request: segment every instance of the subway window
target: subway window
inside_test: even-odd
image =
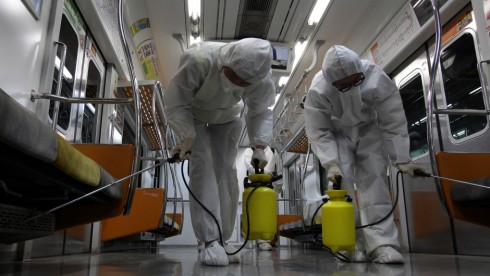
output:
[[[446,105],[447,109],[470,109],[485,110],[482,86],[479,78],[477,52],[476,54],[474,39],[471,33],[465,33],[443,50],[441,57],[441,72],[445,95]],[[472,135],[481,131],[486,127],[488,121],[486,116],[472,115],[449,115],[449,124],[451,135],[454,140],[459,140]]]
[[[65,63],[63,69],[62,84],[57,83],[59,71],[61,55],[61,50],[58,48],[58,53],[56,58],[54,75],[53,76],[52,94],[56,94],[56,89],[58,85],[62,85],[61,92],[61,96],[69,98],[73,96],[73,92],[75,88],[75,79],[76,64],[78,59],[79,43],[79,37],[65,15],[63,14],[62,18],[59,41],[65,44],[67,47]],[[60,102],[59,109],[58,120],[57,124],[65,131],[68,129],[70,121],[70,117],[72,105],[69,103]],[[50,102],[49,116],[52,120],[55,101]]]
[[[409,137],[410,139],[410,157],[413,158],[426,154],[428,150],[426,122],[427,121],[425,105],[422,79],[421,75],[417,73],[417,74],[409,79],[400,86],[400,92],[407,120]]]
[[[97,141],[95,141],[96,129],[97,125],[96,120],[97,109],[98,105],[94,104],[86,103],[84,109],[82,125],[82,143],[93,143]],[[102,92],[102,79],[101,74],[96,66],[92,60],[90,60],[89,65],[88,73],[87,75],[86,98],[96,98],[100,96]]]

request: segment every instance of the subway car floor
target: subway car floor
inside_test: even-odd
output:
[[[203,266],[198,261],[197,247],[181,246],[164,246],[150,251],[142,250],[94,254],[72,255],[34,259],[22,262],[6,262],[0,263],[0,275],[102,275],[227,275],[392,275],[490,275],[490,257],[425,254],[403,254],[405,258],[405,265],[388,265],[369,263],[339,263],[324,250],[316,248],[285,247],[275,248],[271,251],[259,251],[255,249],[242,249],[241,263],[220,267]]]

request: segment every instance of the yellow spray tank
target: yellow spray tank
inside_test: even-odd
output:
[[[274,238],[277,230],[277,212],[276,193],[272,188],[272,177],[268,174],[252,174],[245,178],[244,183],[244,191],[242,197],[242,230],[245,238],[249,232],[248,240],[270,240]]]
[[[337,183],[334,187],[334,190],[327,190],[326,192],[329,197],[329,201],[322,206],[322,241],[325,246],[330,248],[335,254],[339,251],[354,251],[355,247],[355,228],[354,207],[352,203],[352,199],[347,195],[347,190],[340,190],[340,184],[341,178],[337,178]]]

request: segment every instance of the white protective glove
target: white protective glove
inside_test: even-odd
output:
[[[253,153],[251,161],[251,164],[255,169],[254,164],[254,160],[258,160],[259,162],[258,167],[260,168],[258,169],[263,169],[267,164],[268,163],[264,150],[259,148],[256,148]]]
[[[171,153],[171,157],[172,157],[178,153],[179,155],[179,160],[183,160],[188,159],[189,155],[191,154],[191,150],[194,144],[194,139],[192,138],[184,138],[181,143],[177,145],[172,149]]]
[[[396,166],[401,172],[407,174],[413,178],[414,177],[419,177],[415,175],[414,171],[422,171],[420,172],[426,174],[424,168],[416,164],[410,163],[400,163],[396,164]]]
[[[283,183],[275,183],[274,185],[273,183],[274,189],[279,196],[280,194],[281,199],[283,197],[284,191],[283,187]]]
[[[327,173],[327,179],[333,183],[340,184],[336,182],[335,176],[338,176],[336,175],[343,177],[342,173],[341,173],[340,169],[337,164],[333,163],[332,163],[328,166]]]

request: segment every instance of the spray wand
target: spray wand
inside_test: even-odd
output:
[[[455,179],[438,176],[432,175],[421,170],[415,170],[414,173],[415,176],[428,177],[432,177],[432,178],[445,180],[460,183],[462,184],[474,186],[487,189],[490,189],[490,187],[470,182],[458,180]]]

